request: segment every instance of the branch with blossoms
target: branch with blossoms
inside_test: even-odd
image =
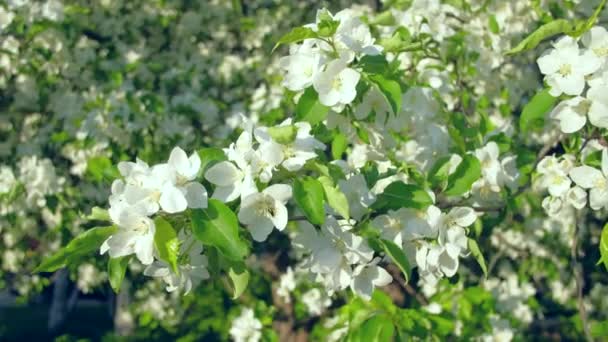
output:
[[[294,29],[280,39],[274,49],[288,44],[290,52],[279,59],[283,87],[289,90],[295,114],[276,125],[265,125],[242,116],[239,135],[224,148],[206,147],[188,154],[180,147],[173,148],[166,162],[151,165],[142,160],[117,162],[118,176],[113,180],[107,208],[95,208],[87,219],[105,224],[82,233],[38,267],[38,272],[53,272],[90,253],[108,254],[108,276],[112,288],[118,292],[130,262],[145,265],[143,275],[160,279],[168,292],[188,293],[202,282],[217,278],[229,280],[234,300],[246,291],[250,277],[248,258],[255,247],[282,233],[289,241],[298,274],[322,289],[310,294],[322,299],[349,291],[366,305],[375,306],[376,289],[389,285],[396,277],[400,286],[426,308],[431,303],[407,282],[416,277],[423,286],[437,288],[444,279],[456,276],[465,257],[474,259],[484,277],[489,273],[480,243],[486,217],[513,211],[518,196],[546,190],[549,195],[542,200],[542,207],[551,218],[569,220],[588,206],[596,212],[608,207],[608,149],[591,147],[591,139],[568,139],[570,135],[593,125],[594,138],[608,128],[608,71],[608,30],[594,25],[597,16],[577,25],[540,28],[510,52],[514,54],[533,48],[557,33],[567,33],[536,61],[545,78],[546,88],[538,93],[521,109],[519,130],[522,136],[515,140],[493,128],[481,98],[477,104],[466,98],[440,98],[441,78],[428,76],[428,87],[415,66],[443,59],[437,42],[425,32],[411,33],[404,25],[379,38],[369,20],[351,9],[334,13],[320,9],[314,22]],[[544,128],[538,122],[554,122],[562,132],[540,139],[544,144],[540,151],[520,149],[527,137]],[[608,233],[603,233],[600,243],[601,261],[608,265]],[[457,63],[452,73],[459,88],[466,80]],[[403,70],[405,52],[415,63]],[[253,312],[245,310],[239,320],[252,320]]]

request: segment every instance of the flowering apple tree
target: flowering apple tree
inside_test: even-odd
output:
[[[608,336],[608,286],[608,228],[604,228],[608,205],[608,38],[606,1],[382,1],[375,5],[332,10],[298,2],[272,5],[236,1],[226,10],[216,1],[189,8],[154,2],[145,6],[136,32],[124,33],[99,18],[90,23],[82,18],[117,14],[121,5],[106,1],[94,8],[52,0],[28,9],[17,1],[0,4],[0,33],[8,38],[0,43],[0,82],[12,95],[0,101],[11,113],[0,127],[19,163],[17,178],[9,164],[0,167],[1,226],[33,226],[38,220],[58,229],[29,252],[38,256],[35,273],[47,274],[68,268],[79,283],[90,274],[102,272],[103,277],[82,287],[102,287],[106,278],[114,292],[132,291],[126,283],[167,299],[151,305],[145,294],[135,295],[140,327],[158,320],[165,327],[179,327],[192,309],[176,309],[199,295],[204,302],[197,308],[223,318],[225,307],[231,307],[229,323],[211,321],[206,329],[236,341],[285,340],[302,330],[311,339],[378,341],[417,339],[504,340],[546,338],[557,329],[561,337],[594,339]],[[4,270],[16,273],[27,256],[14,240],[36,235],[8,232],[2,246]],[[228,13],[221,26],[200,28],[206,6],[217,13]],[[256,15],[285,23],[279,28],[255,24]],[[234,32],[226,29],[234,15],[241,21]],[[145,27],[157,39],[138,40]],[[222,39],[228,35],[244,46],[233,46]],[[159,21],[159,28],[144,24],[149,17]],[[135,18],[138,6],[123,5]],[[225,294],[231,304],[214,302]],[[9,133],[18,123],[22,134]],[[39,143],[38,133],[51,137]],[[142,313],[156,310],[153,318]]]

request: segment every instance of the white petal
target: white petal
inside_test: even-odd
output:
[[[595,188],[597,189],[591,189],[590,194],[590,207],[594,210],[599,210],[603,208],[604,207],[608,206],[608,189],[604,188],[603,189],[599,188]]]
[[[602,162],[601,166],[602,172],[604,175],[604,177],[608,178],[608,149],[604,149],[602,152]]]
[[[292,190],[291,186],[284,184],[274,184],[263,190],[263,193],[267,194],[271,196],[275,199],[282,203],[286,203],[292,196]]]
[[[170,184],[168,184],[163,187],[159,202],[161,209],[168,213],[176,213],[184,211],[188,206],[188,202],[185,197],[183,193],[176,187]]]
[[[286,226],[288,222],[288,212],[286,208],[283,204],[276,202],[275,205],[275,213],[273,217],[271,217],[271,219],[274,225],[278,230],[282,231]]]
[[[190,163],[187,155],[184,150],[179,147],[175,147],[171,152],[168,162],[168,164],[172,166],[179,174],[185,175],[190,172]]]
[[[187,201],[189,208],[206,208],[208,203],[208,195],[206,190],[203,185],[197,182],[191,182],[185,185],[185,197]]]
[[[439,261],[440,267],[443,273],[448,277],[452,277],[457,272],[459,264],[458,259],[459,258],[452,258],[447,254],[449,253],[442,253],[439,259]]]
[[[210,182],[215,185],[224,187],[232,185],[243,178],[242,171],[238,170],[236,166],[230,162],[226,161],[223,161],[216,164],[209,168],[205,174],[205,178]]]
[[[374,288],[371,280],[364,275],[360,275],[355,277],[352,281],[351,286],[351,290],[359,296],[365,300],[370,301],[372,293]]]
[[[597,127],[604,128],[608,128],[608,105],[605,104],[598,101],[593,101],[589,109],[589,113],[588,114],[590,123]]]
[[[450,217],[461,227],[467,227],[471,225],[476,221],[477,217],[474,210],[468,207],[456,207],[449,211]]]
[[[228,186],[217,186],[211,198],[217,199],[225,203],[233,201],[240,196],[240,183],[236,183]]]
[[[388,285],[393,279],[391,275],[384,269],[380,267],[376,266],[375,266],[377,274],[373,281],[374,286],[379,286],[379,287]]]
[[[573,181],[578,185],[586,189],[593,188],[597,182],[603,180],[604,177],[601,171],[592,167],[584,165],[584,166],[577,167],[571,170],[569,174]]]
[[[272,221],[265,217],[260,218],[247,227],[251,233],[252,237],[255,241],[261,242],[265,241],[272,231],[273,229],[273,225]]]

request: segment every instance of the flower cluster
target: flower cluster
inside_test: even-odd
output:
[[[608,90],[608,32],[605,28],[597,26],[590,29],[580,40],[567,36],[561,38],[555,42],[553,48],[538,59],[538,64],[541,71],[545,76],[545,80],[550,87],[549,93],[555,97],[565,94],[569,97],[553,109],[550,116],[559,123],[561,131],[568,134],[576,132],[582,129],[588,121],[594,126],[600,128],[608,128],[608,101],[605,95]],[[582,47],[578,44],[582,43]]]

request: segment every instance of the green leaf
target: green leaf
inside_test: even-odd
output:
[[[120,290],[123,279],[124,279],[127,267],[132,256],[124,256],[122,257],[114,258],[110,258],[108,262],[108,276],[111,286],[115,293],[118,293]]]
[[[90,214],[86,216],[85,215],[85,219],[89,220],[110,221],[110,217],[108,211],[104,209],[97,207],[93,207]]]
[[[372,206],[373,209],[385,208],[395,210],[405,207],[406,208],[412,208],[422,210],[426,208],[434,202],[428,193],[424,189],[417,185],[407,184],[401,181],[396,181],[387,186],[382,194],[379,195],[376,202]]]
[[[383,314],[379,314],[374,316],[366,321],[360,328],[360,337],[359,341],[364,342],[378,342],[391,341],[394,334],[394,326],[392,321],[388,315]]]
[[[345,219],[349,219],[349,205],[348,200],[342,191],[340,191],[338,187],[334,186],[333,182],[330,177],[324,176],[320,176],[318,179],[323,187],[325,198],[330,207],[332,208]]]
[[[200,169],[203,174],[212,166],[216,163],[227,160],[227,158],[223,150],[219,148],[210,147],[208,148],[204,148],[197,150],[201,161],[201,165]]]
[[[412,47],[412,40],[411,33],[405,27],[401,26],[396,30],[390,38],[384,38],[380,40],[379,44],[383,47],[385,52],[400,52]]]
[[[295,112],[295,116],[297,121],[304,121],[309,122],[312,126],[324,120],[329,112],[329,107],[325,106],[319,102],[317,93],[312,86],[305,90],[303,94],[300,98],[296,106]]]
[[[346,150],[348,143],[347,137],[344,134],[340,133],[336,133],[333,140],[332,141],[331,147],[332,157],[334,160],[338,160],[342,159],[342,155]]]
[[[174,229],[168,221],[161,217],[158,217],[154,220],[156,229],[154,237],[154,244],[157,251],[159,259],[167,262],[175,274],[179,273],[178,265],[179,249],[179,240]]]
[[[248,270],[241,264],[230,267],[228,275],[232,283],[233,293],[232,299],[236,299],[240,297],[247,287],[249,281],[250,275]]]
[[[463,194],[470,190],[473,183],[479,179],[481,175],[481,166],[479,161],[474,155],[464,155],[463,159],[456,169],[448,178],[448,185],[444,193],[448,196],[458,196]]]
[[[287,125],[285,126],[276,126],[268,128],[268,133],[277,143],[286,145],[292,143],[295,139],[297,132],[296,126],[292,125]]]
[[[494,15],[490,15],[488,21],[488,25],[490,29],[491,32],[495,34],[499,34],[500,30],[500,28],[495,16]]]
[[[239,227],[237,218],[233,211],[219,200],[213,199],[209,199],[208,206],[206,209],[195,209],[191,210],[191,217],[193,233],[204,245],[213,246],[217,248],[223,256],[231,260],[240,261],[246,257],[249,253],[248,246],[239,235]]]
[[[298,27],[293,29],[288,33],[281,37],[272,50],[273,53],[280,45],[296,43],[302,41],[306,39],[314,38],[318,38],[319,35],[310,28],[304,27]]]
[[[449,174],[450,165],[449,161],[451,160],[450,156],[445,156],[438,159],[433,165],[429,171],[427,175],[427,180],[435,187],[439,187],[443,183],[447,181]]]
[[[80,257],[98,250],[102,243],[118,230],[116,226],[108,226],[106,227],[96,227],[85,231],[69,242],[67,246],[61,249],[45,260],[33,271],[34,273],[41,272],[53,272],[69,263],[76,261]]]
[[[112,180],[120,177],[120,174],[117,168],[111,161],[109,158],[103,156],[91,157],[87,162],[87,166],[86,173],[92,180],[97,182],[101,182],[105,180]]]
[[[379,239],[379,244],[384,251],[399,268],[402,272],[404,276],[406,284],[408,281],[409,283],[411,267],[407,258],[407,257],[401,247],[400,247],[392,241],[383,239]]]
[[[592,28],[595,24],[600,14],[605,6],[607,2],[607,0],[602,0],[602,1],[596,8],[593,14],[585,21],[579,24],[576,29],[571,35],[575,37],[578,37]]]
[[[340,22],[333,19],[330,12],[326,9],[322,9],[317,15],[318,19],[317,28],[319,37],[329,37],[334,35],[338,27]]]
[[[471,253],[478,263],[483,272],[485,277],[487,278],[488,274],[488,272],[484,256],[481,252],[477,243],[474,239],[468,238],[468,247],[471,252]]]
[[[391,10],[386,10],[386,11],[379,13],[371,18],[370,24],[374,25],[389,26],[395,26],[396,22]]]
[[[296,178],[293,185],[293,189],[294,199],[299,208],[302,210],[307,218],[312,224],[319,225],[323,224],[325,219],[324,198],[324,189],[322,185],[319,181],[306,176],[304,179]]]
[[[369,76],[370,81],[374,83],[382,93],[390,105],[393,111],[393,115],[399,113],[401,106],[402,95],[401,88],[398,82],[388,79],[381,75],[375,74]]]
[[[558,99],[549,94],[549,90],[545,89],[536,94],[524,107],[519,122],[520,130],[525,133],[534,126],[539,128],[543,126],[545,115],[555,104]]]
[[[383,55],[376,55],[372,56],[370,55],[366,55],[359,60],[358,65],[365,72],[369,74],[376,74],[381,75],[387,72],[389,68],[389,63]]]
[[[565,19],[558,19],[543,25],[536,30],[523,40],[514,48],[508,51],[506,54],[511,55],[527,51],[533,49],[541,42],[546,39],[550,38],[559,34],[566,33],[566,34],[574,32],[576,29],[575,25],[571,22]]]
[[[598,263],[598,264],[602,262],[608,271],[608,224],[606,224],[603,229],[601,234],[599,248],[601,258],[600,259]]]

